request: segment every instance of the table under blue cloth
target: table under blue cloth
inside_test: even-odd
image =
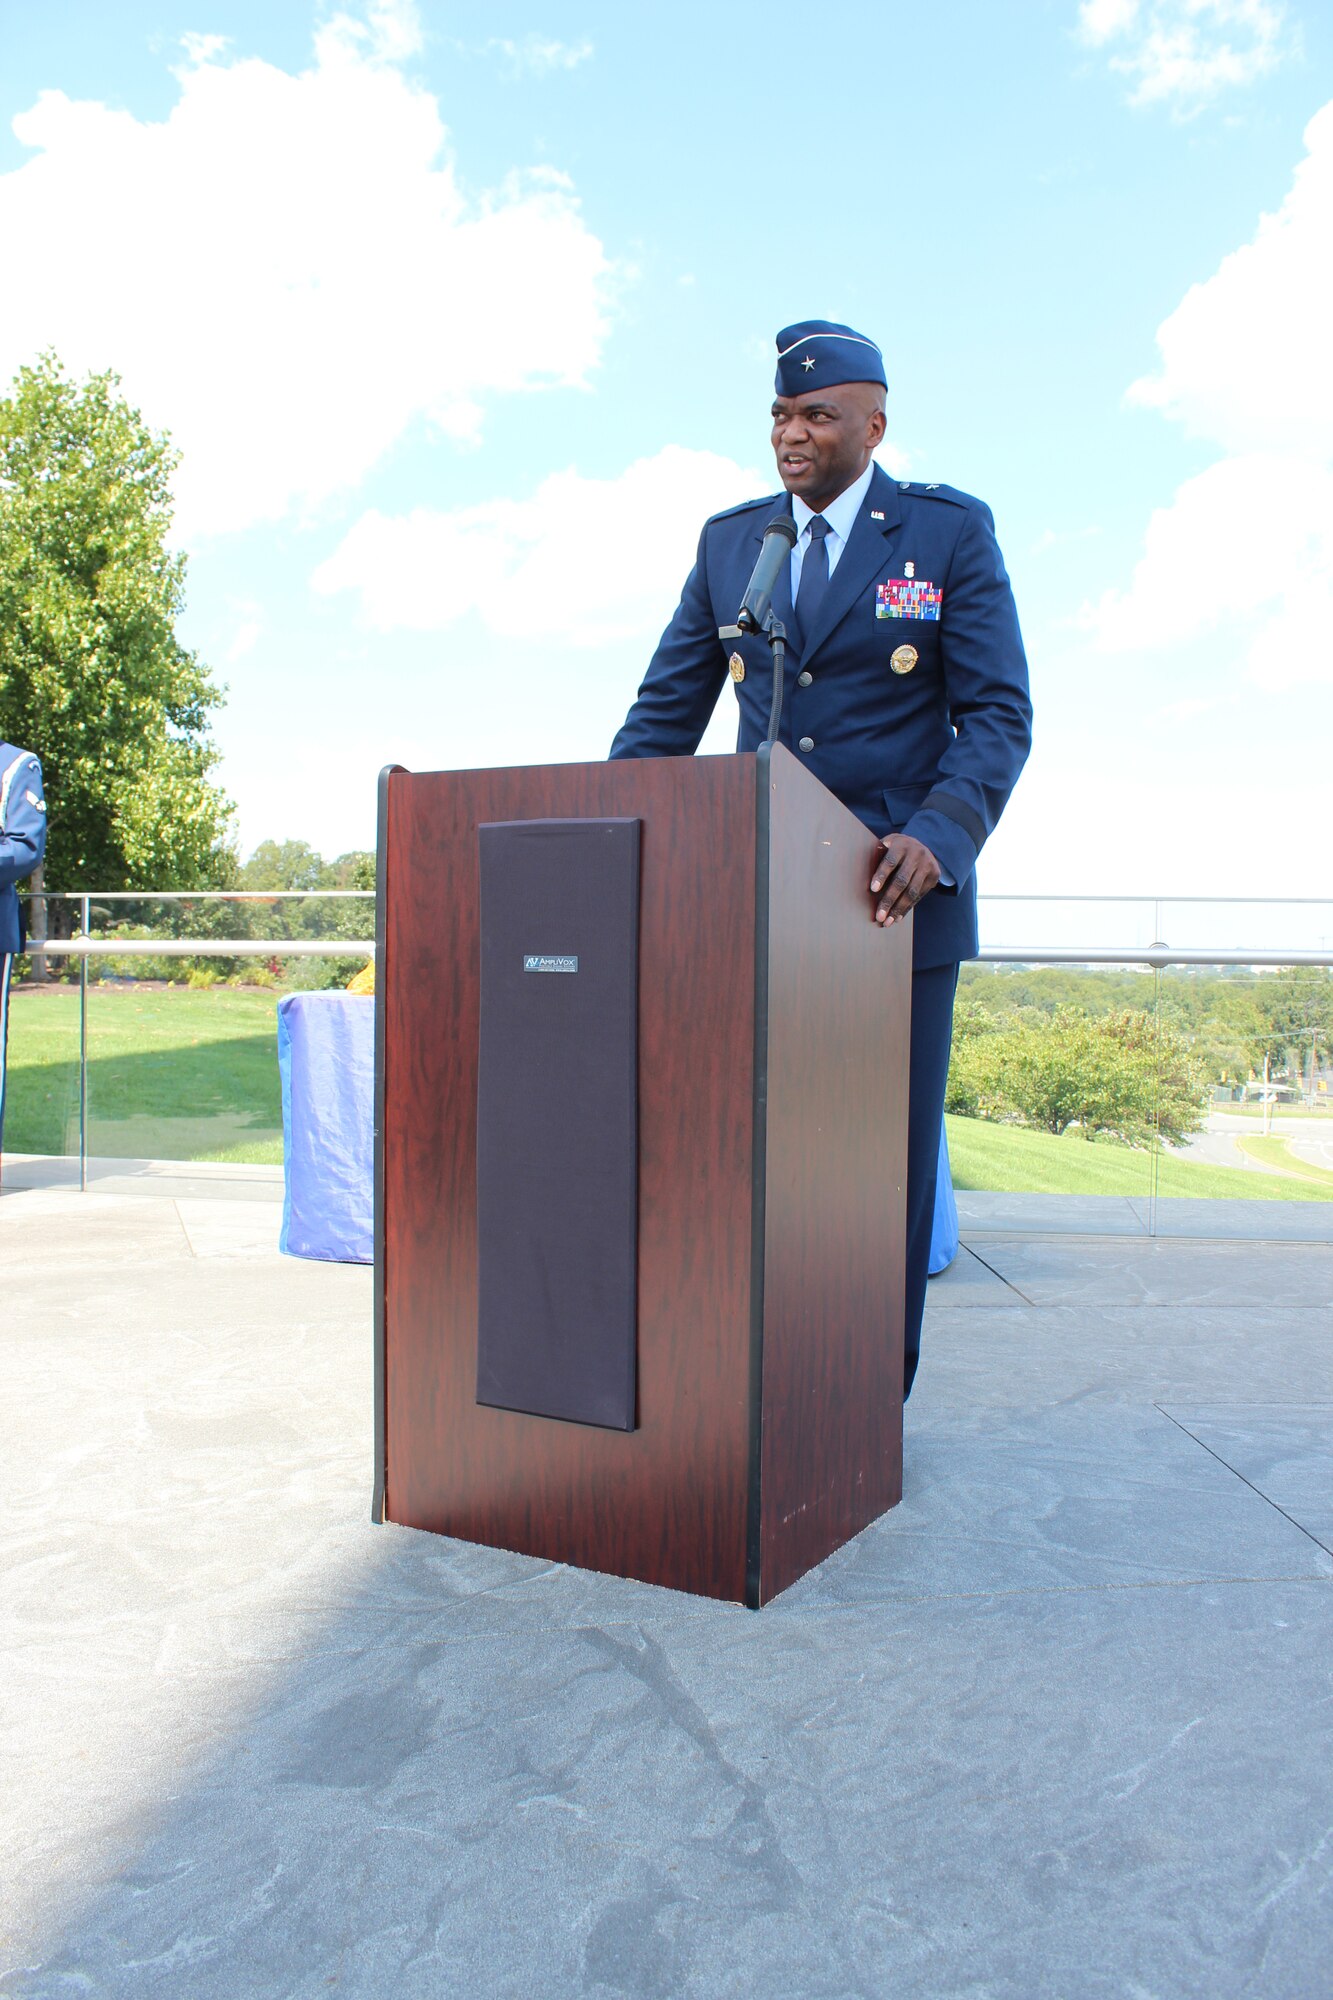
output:
[[[284,1136],[284,1201],[279,1248],[290,1256],[360,1264],[373,1262],[374,998],[340,991],[286,995],[278,1004],[278,1045]],[[933,1276],[951,1264],[958,1247],[958,1222],[945,1134],[942,1130],[929,1268]]]
[[[953,1262],[959,1248],[959,1224],[947,1144],[947,1130],[942,1122],[938,1171],[928,1266],[928,1276],[937,1276]]]
[[[288,1255],[357,1264],[373,1262],[374,998],[337,991],[290,994],[278,1002],[278,1045],[284,1137],[284,1204],[279,1248]]]

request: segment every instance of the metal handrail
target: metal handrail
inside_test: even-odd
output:
[[[1122,893],[1046,892],[978,892],[978,902],[1193,904],[1293,907],[1333,906],[1333,896],[1316,897],[1219,895],[1128,891]],[[288,890],[244,888],[214,891],[65,891],[23,889],[18,894],[29,897],[37,893],[59,900],[81,900],[86,895],[93,901],[189,901],[212,900],[259,901],[335,898],[374,899],[375,890],[333,889]]]
[[[1212,948],[1186,948],[1174,950],[1164,943],[1147,946],[1006,947],[981,949],[975,956],[981,962],[1032,965],[1044,964],[1099,965],[1141,965],[1156,969],[1172,966],[1206,966],[1217,965],[1251,967],[1333,966],[1333,952],[1296,950],[1281,952],[1256,949]]]
[[[1236,966],[1240,967],[1333,966],[1333,951],[1242,949],[1216,947],[1173,949],[1164,942],[1146,946],[1003,947],[981,949],[974,957],[984,963],[1026,965],[1142,965],[1156,970],[1171,966]],[[334,940],[250,939],[119,939],[80,935],[75,938],[28,943],[49,955],[86,959],[99,956],[348,957],[373,954],[374,938]]]
[[[114,939],[81,935],[70,939],[29,941],[28,951],[85,960],[96,956],[179,957],[362,957],[373,955],[375,938],[337,940],[249,939]]]
[[[203,900],[248,902],[259,901],[326,899],[352,899],[373,900],[376,893],[373,889],[363,890],[348,889],[296,890],[243,889],[223,891],[178,891],[62,892],[44,889],[40,894],[49,900],[82,901],[86,898],[92,902],[125,901],[181,901],[194,902]],[[18,892],[22,896],[31,897],[38,894],[30,889]]]
[[[1163,894],[1132,892],[1126,894],[1033,892],[979,892],[978,902],[1113,903],[1193,904],[1218,905],[1238,904],[1253,907],[1269,905],[1303,907],[1333,906],[1333,897],[1304,897],[1191,895],[1176,893]]]

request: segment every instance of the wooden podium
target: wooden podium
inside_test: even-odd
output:
[[[380,782],[376,1158],[375,1518],[759,1607],[896,1503],[902,1494],[902,1311],[912,922],[877,927],[867,889],[875,839],[784,748],[744,755],[420,774],[390,768]],[[481,1031],[479,826],[500,822],[597,819],[639,821],[636,1399],[633,1429],[613,1429],[478,1403],[478,1054]]]

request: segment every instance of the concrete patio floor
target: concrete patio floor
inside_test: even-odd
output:
[[[965,1213],[966,1248],[931,1293],[921,1380],[908,1412],[905,1502],[760,1615],[370,1523],[370,1273],[279,1258],[272,1188],[200,1181],[85,1196],[34,1186],[0,1198],[0,1254],[5,1274],[0,1994],[32,1996],[589,1996],[1129,2000],[1326,2000],[1333,1991],[1333,1250],[1327,1244],[1088,1237],[1038,1209]]]

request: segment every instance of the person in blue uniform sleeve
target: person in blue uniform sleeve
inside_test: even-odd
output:
[[[13,961],[22,951],[26,941],[23,914],[15,885],[27,878],[43,859],[46,843],[46,808],[39,760],[28,751],[0,741],[0,1150],[3,1145],[9,1000]]]
[[[772,664],[766,639],[746,636],[724,646],[718,628],[733,625],[768,523],[777,511],[790,511],[799,534],[772,601],[788,632],[786,696],[779,738],[882,842],[868,889],[870,915],[885,927],[914,912],[907,1216],[905,1393],[917,1369],[958,966],[978,950],[975,865],[1027,758],[1032,727],[1027,668],[1015,605],[989,510],[982,501],[943,484],[893,480],[872,458],[885,433],[886,376],[879,346],[844,324],[810,319],[780,332],[771,438],[783,492],[742,504],[704,522],[695,565],[609,755],[628,758],[693,754],[729,674],[739,707],[737,750],[754,752],[766,736]]]

